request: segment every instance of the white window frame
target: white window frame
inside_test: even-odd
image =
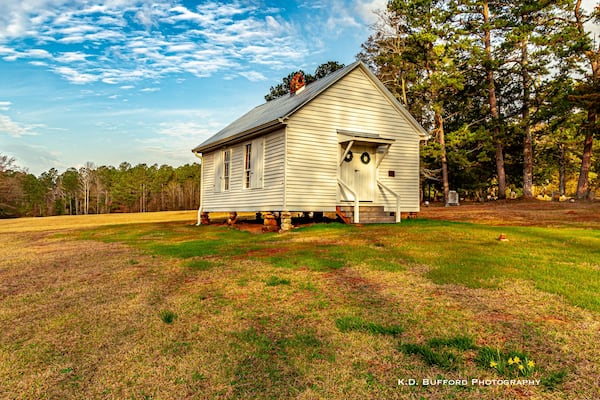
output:
[[[243,145],[244,153],[244,163],[242,184],[243,190],[252,189],[258,189],[263,188],[264,162],[265,141],[264,137],[248,142]]]
[[[232,173],[231,175],[232,159],[232,149],[225,149],[222,154],[223,171],[222,182],[223,182],[222,191],[229,191],[231,188],[231,179]]]
[[[253,175],[252,166],[252,142],[244,144],[244,168],[243,185],[244,189],[248,189],[252,188],[252,173]]]

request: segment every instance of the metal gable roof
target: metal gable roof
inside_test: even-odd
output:
[[[396,100],[362,62],[357,61],[320,79],[305,86],[304,90],[292,96],[286,95],[263,104],[254,108],[212,136],[191,151],[198,153],[209,151],[230,142],[247,139],[255,135],[262,134],[276,129],[285,125],[285,120],[302,107],[356,68],[360,66],[379,87],[416,129],[422,137],[427,134],[424,130],[404,108]]]
[[[329,87],[338,80],[357,67],[360,62],[355,62],[320,79],[305,86],[304,90],[292,96],[286,95],[270,101],[254,108],[230,124],[214,135],[192,150],[194,152],[202,152],[235,139],[242,138],[253,133],[278,126],[283,125],[285,119]]]

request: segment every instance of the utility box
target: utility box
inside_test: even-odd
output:
[[[457,192],[455,191],[449,191],[448,196],[448,200],[447,205],[452,206],[459,206],[459,197]]]

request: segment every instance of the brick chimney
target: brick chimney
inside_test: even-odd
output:
[[[305,81],[304,74],[301,72],[297,72],[292,78],[290,82],[290,96],[292,96],[296,94],[301,92],[305,87]]]

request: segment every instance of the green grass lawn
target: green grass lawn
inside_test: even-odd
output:
[[[339,224],[319,225],[300,229],[289,235],[256,235],[246,232],[216,227],[188,228],[179,231],[165,230],[158,226],[141,226],[136,229],[129,226],[102,228],[86,232],[83,237],[122,242],[142,248],[154,254],[190,260],[186,265],[208,268],[211,262],[217,265],[247,255],[276,267],[295,269],[307,268],[313,271],[325,271],[359,265],[375,270],[398,271],[412,265],[425,266],[428,270],[426,276],[436,284],[457,284],[472,288],[498,288],[518,279],[530,281],[540,290],[562,296],[569,304],[600,312],[600,231],[588,229],[568,229],[525,227],[497,227],[464,223],[421,220],[408,220],[399,225],[372,225],[358,228]],[[501,233],[507,234],[508,241],[496,240]],[[201,237],[197,238],[197,229],[201,229]],[[304,241],[293,239],[307,237]]]
[[[159,223],[106,226],[74,232],[18,238],[22,250],[10,250],[0,263],[0,278],[12,280],[0,310],[0,375],[4,376],[0,388],[11,398],[123,398],[146,399],[196,398],[237,399],[366,399],[395,398],[400,399],[599,398],[597,378],[600,374],[600,233],[595,230],[568,228],[501,227],[427,220],[408,220],[400,224],[353,226],[322,224],[293,230],[285,234],[254,234],[225,227]],[[532,379],[533,385],[471,385],[471,380]],[[423,385],[423,380],[468,380],[468,385]],[[73,265],[65,264],[71,253],[80,255]],[[401,385],[397,381],[415,379],[419,385]],[[503,242],[496,240],[502,232],[510,240]],[[14,262],[22,252],[27,261]]]

